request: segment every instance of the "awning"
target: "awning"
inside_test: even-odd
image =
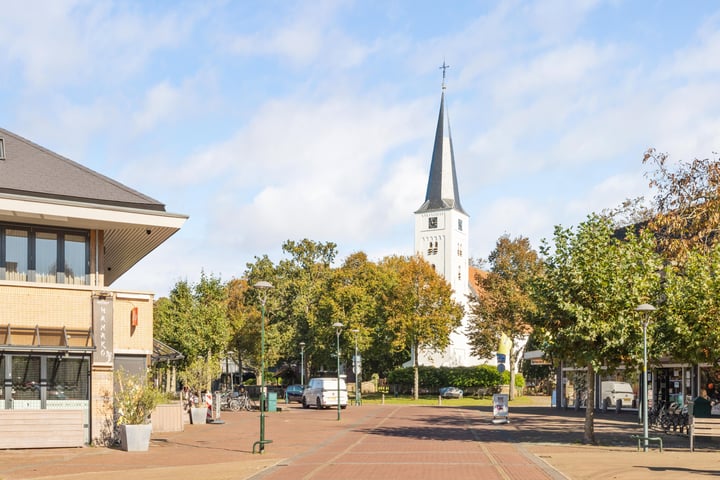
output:
[[[156,339],[153,339],[153,352],[151,360],[153,364],[164,362],[170,362],[180,360],[184,358],[184,355],[179,352],[171,347]]]
[[[0,351],[31,352],[43,352],[54,353],[58,352],[77,353],[88,353],[95,350],[90,329],[83,329],[63,327],[51,327],[35,325],[35,327],[15,326],[9,324],[0,326]]]

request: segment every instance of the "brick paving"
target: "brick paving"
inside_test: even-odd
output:
[[[128,453],[112,448],[92,448],[0,451],[0,480],[37,479],[172,480],[188,478],[251,480],[296,479],[369,479],[380,478],[417,480],[444,478],[486,479],[648,479],[705,478],[720,474],[720,439],[699,438],[697,452],[689,453],[687,436],[665,435],[665,451],[638,452],[630,435],[642,431],[635,414],[597,414],[596,421],[597,446],[582,445],[583,412],[561,411],[544,406],[510,408],[510,424],[493,424],[490,407],[455,407],[452,401],[444,401],[442,406],[365,405],[344,410],[338,423],[336,410],[304,410],[297,405],[281,405],[283,411],[267,413],[266,437],[273,440],[262,455],[252,453],[253,443],[258,440],[259,416],[257,412],[222,412],[224,425],[187,425],[183,433],[154,434],[149,452]]]

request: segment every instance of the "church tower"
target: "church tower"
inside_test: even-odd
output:
[[[469,217],[461,205],[458,187],[455,163],[449,119],[445,102],[445,71],[449,66],[443,63],[443,80],[439,114],[426,193],[425,201],[415,213],[415,252],[424,258],[440,274],[447,280],[453,289],[455,300],[465,306],[467,313],[467,296],[469,292]],[[419,358],[421,364],[439,366],[465,366],[477,364],[481,362],[470,354],[470,348],[464,332],[467,323],[464,319],[462,326],[451,337],[451,344],[446,351],[441,353],[421,352]]]

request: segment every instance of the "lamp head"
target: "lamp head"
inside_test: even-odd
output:
[[[644,312],[651,312],[657,310],[654,306],[650,304],[644,303],[635,308],[635,311]]]
[[[269,289],[273,288],[273,286],[270,282],[266,281],[258,281],[254,286],[255,288],[263,290]]]

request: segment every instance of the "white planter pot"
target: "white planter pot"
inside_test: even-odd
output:
[[[208,411],[207,407],[190,407],[191,419],[191,424],[205,424],[207,419],[207,411]]]
[[[150,439],[152,430],[152,424],[145,424],[141,425],[120,425],[120,441],[122,450],[131,452],[134,451],[147,451],[149,448]]]

